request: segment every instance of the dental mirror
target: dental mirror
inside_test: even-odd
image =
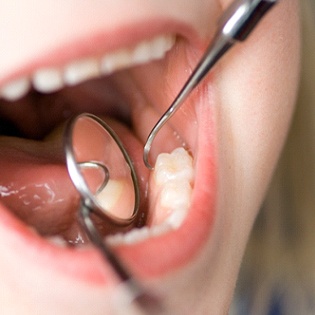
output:
[[[67,122],[64,133],[64,148],[69,176],[81,197],[81,202],[79,210],[79,221],[90,240],[100,251],[106,261],[110,263],[112,267],[121,280],[123,287],[128,288],[129,303],[134,302],[149,314],[160,314],[162,305],[159,299],[149,293],[133,276],[104,240],[99,230],[92,219],[91,214],[95,214],[105,221],[106,224],[110,223],[116,227],[125,227],[132,224],[138,216],[140,199],[139,187],[135,171],[132,162],[123,145],[114,131],[100,118],[91,114],[80,114]]]
[[[102,219],[116,226],[127,226],[131,224],[137,216],[139,209],[139,189],[136,174],[132,162],[123,145],[114,131],[102,120],[98,117],[91,114],[82,114],[75,117],[68,122],[64,135],[64,146],[68,171],[71,179],[74,185],[80,194],[83,205]]]

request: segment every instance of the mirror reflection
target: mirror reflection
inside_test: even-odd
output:
[[[129,219],[135,214],[137,203],[137,192],[135,188],[135,175],[131,163],[115,133],[105,123],[95,116],[85,114],[77,117],[73,122],[71,135],[73,160],[76,166],[76,170],[83,179],[83,187],[76,183],[76,180],[70,175],[79,192],[85,196],[85,198],[90,198],[92,203],[99,211],[122,220]]]

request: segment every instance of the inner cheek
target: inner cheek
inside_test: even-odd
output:
[[[138,67],[131,72],[132,83],[141,88],[142,99],[139,103],[139,98],[129,97],[128,99],[132,106],[136,132],[144,143],[154,125],[173,102],[192,72],[204,50],[197,48],[181,38],[177,38],[176,48],[169,52],[167,56],[164,60],[150,64],[145,67]],[[200,104],[204,96],[204,90],[198,86],[191,94],[178,110],[174,116],[165,124],[158,134],[152,147],[152,156],[155,157],[162,152],[170,152],[177,147],[181,146],[190,151],[197,152],[195,147],[197,136],[198,121],[196,111]],[[145,118],[150,116],[150,119]]]

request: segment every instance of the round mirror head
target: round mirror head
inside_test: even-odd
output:
[[[74,185],[80,194],[84,205],[89,208],[92,212],[113,223],[119,225],[127,225],[133,222],[138,212],[139,206],[139,189],[136,174],[131,160],[124,147],[115,132],[102,120],[96,116],[89,114],[82,114],[70,120],[66,127],[65,136],[65,149],[67,166],[70,177]]]

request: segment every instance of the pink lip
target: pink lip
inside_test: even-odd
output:
[[[214,133],[214,126],[211,112],[208,106],[201,105],[197,110],[199,127],[197,148],[203,148],[196,155],[196,179],[191,209],[184,223],[179,229],[158,237],[150,239],[134,245],[120,246],[115,249],[120,257],[137,277],[143,278],[160,276],[184,265],[196,256],[209,236],[213,227],[216,186],[216,163]],[[95,249],[80,251],[74,249],[62,248],[53,245],[30,231],[25,225],[14,218],[4,206],[0,207],[0,238],[6,241],[5,250],[9,250],[20,259],[26,259],[31,263],[71,277],[92,283],[108,283],[115,282],[115,277],[112,273],[110,265],[106,264]],[[197,34],[190,26],[174,21],[163,21],[159,19],[154,22],[150,21],[150,29],[144,27],[147,21],[143,21],[137,25],[127,26],[110,33],[106,31],[90,36],[88,41],[84,38],[77,36],[75,42],[60,45],[53,51],[29,62],[25,65],[4,78],[0,79],[0,83],[27,73],[31,73],[34,69],[45,66],[63,65],[67,61],[93,55],[137,42],[141,39],[149,38],[159,34],[173,33],[180,34],[196,42]],[[209,128],[212,136],[209,140]],[[108,42],[108,38],[114,39]]]

